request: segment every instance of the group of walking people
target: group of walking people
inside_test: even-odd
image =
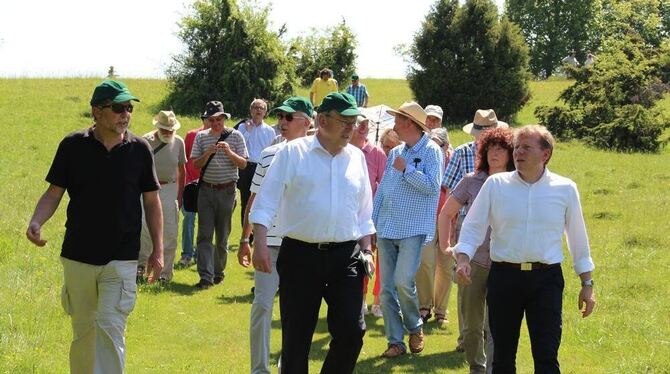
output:
[[[513,373],[522,317],[526,317],[536,372],[559,373],[558,352],[562,327],[563,263],[562,239],[565,232],[574,267],[582,282],[578,303],[584,318],[594,309],[593,266],[576,183],[547,170],[554,148],[554,139],[544,126],[530,125],[513,130],[490,109],[476,111],[473,121],[462,128],[475,139],[454,149],[442,124],[443,109],[409,102],[387,112],[395,118],[394,128],[382,134],[379,147],[367,139],[371,120],[364,116],[354,95],[331,91],[316,106],[306,97],[291,97],[270,111],[279,119],[274,129],[263,121],[268,112],[267,102],[256,98],[250,105],[251,118],[232,128],[225,125],[231,117],[220,101],[208,101],[202,114],[203,127],[189,132],[184,142],[175,132],[181,125],[172,111],[159,111],[154,120],[155,130],[140,138],[127,131],[136,98],[124,83],[107,79],[96,87],[90,102],[94,125],[63,138],[47,176],[48,188],[38,202],[25,235],[35,244],[42,247],[41,226],[53,215],[66,191],[70,197],[61,256],[65,279],[61,299],[65,312],[71,316],[74,334],[70,352],[70,369],[75,373],[123,372],[125,360],[124,325],[136,301],[136,281],[145,278],[170,283],[176,256],[178,211],[184,211],[183,240],[196,240],[195,253],[185,251],[178,262],[187,267],[197,257],[198,289],[207,289],[224,281],[232,216],[237,200],[236,187],[240,189],[242,233],[237,259],[241,266],[254,268],[254,298],[250,315],[250,372],[270,373],[270,335],[274,298],[278,292],[283,342],[278,367],[284,373],[307,373],[310,348],[322,301],[326,300],[328,330],[332,339],[321,373],[352,373],[364,342],[367,282],[376,272],[372,313],[383,317],[387,347],[380,355],[388,359],[425,350],[424,326],[433,316],[440,327],[448,323],[447,306],[452,279],[458,284],[458,350],[464,351],[470,372]],[[196,209],[184,210],[184,187],[191,181],[198,181]],[[194,215],[198,221],[197,237],[193,228]]]

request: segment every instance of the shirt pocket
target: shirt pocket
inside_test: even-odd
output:
[[[116,307],[118,311],[126,315],[130,314],[134,308],[136,302],[137,292],[137,286],[134,281],[130,281],[124,280],[120,292],[120,298],[118,303]]]

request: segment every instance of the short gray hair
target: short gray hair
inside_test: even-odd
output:
[[[447,129],[441,127],[431,130],[430,135],[431,139],[438,140],[439,140],[438,145],[443,146],[448,145],[450,144],[449,137]]]

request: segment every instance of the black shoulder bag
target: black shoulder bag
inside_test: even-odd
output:
[[[197,203],[199,187],[199,180],[201,178],[203,177],[207,167],[211,161],[215,154],[214,152],[208,159],[206,163],[201,170],[200,176],[198,180],[188,183],[184,188],[182,197],[183,207],[185,211],[192,212],[197,212]],[[217,142],[224,141],[232,132],[225,129],[224,130]]]

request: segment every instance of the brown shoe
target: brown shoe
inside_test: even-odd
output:
[[[384,353],[382,353],[381,357],[386,358],[395,358],[406,353],[406,350],[401,345],[393,344],[391,344]]]
[[[409,342],[410,351],[413,353],[417,353],[421,352],[424,348],[424,335],[421,329],[417,333],[411,334],[410,333]]]

